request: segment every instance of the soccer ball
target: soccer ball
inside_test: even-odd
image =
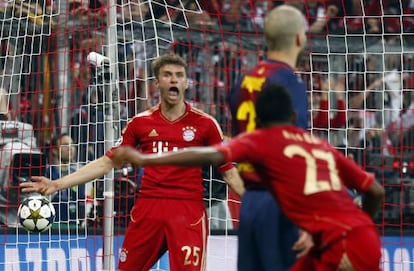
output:
[[[42,196],[30,196],[22,201],[18,209],[18,216],[20,225],[28,231],[33,233],[37,233],[42,232],[48,229],[52,224],[55,218],[56,213],[53,205],[49,201],[48,199]]]

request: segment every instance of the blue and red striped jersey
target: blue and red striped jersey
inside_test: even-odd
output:
[[[244,75],[236,86],[231,92],[228,100],[232,116],[232,133],[235,135],[245,132],[250,132],[256,130],[256,118],[255,103],[257,95],[266,85],[278,85],[282,86],[290,93],[295,110],[297,114],[297,120],[295,125],[304,129],[308,129],[308,100],[306,90],[306,86],[303,81],[288,64],[279,61],[268,59],[261,61],[252,69]],[[259,182],[253,168],[247,163],[242,163],[237,166],[245,181]]]

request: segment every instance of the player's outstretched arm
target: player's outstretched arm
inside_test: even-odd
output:
[[[214,147],[193,147],[172,152],[168,152],[160,154],[143,154],[131,147],[120,147],[113,150],[112,157],[114,163],[119,167],[124,162],[128,162],[135,165],[144,166],[169,165],[182,166],[200,166],[213,164],[214,165],[220,165],[225,162],[225,158],[223,154]]]
[[[131,147],[119,147],[113,151],[112,156],[113,161],[118,168],[125,162],[140,166],[170,165],[181,166],[200,166],[213,164],[214,165],[220,165],[224,163],[224,157],[222,153],[213,147],[193,147],[177,151],[158,154],[143,154]],[[234,192],[240,196],[242,196],[245,190],[243,182],[236,168],[234,167],[222,173],[224,181],[229,185]]]
[[[373,218],[381,207],[383,201],[384,195],[384,190],[382,186],[378,183],[374,181],[365,194],[363,198],[362,205],[362,209],[367,213]]]
[[[77,171],[62,178],[52,181],[46,177],[38,176],[33,176],[30,182],[21,183],[20,187],[22,191],[28,193],[35,192],[39,193],[43,195],[49,195],[54,193],[59,190],[66,189],[70,187],[75,186],[86,183],[104,175],[110,171],[114,166],[112,160],[105,156],[104,156],[94,161],[89,163]]]

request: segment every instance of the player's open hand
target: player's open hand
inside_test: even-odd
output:
[[[292,248],[293,250],[298,252],[297,255],[298,258],[303,256],[308,253],[308,252],[313,246],[314,245],[312,237],[308,232],[301,230],[300,229],[299,238],[295,243]]]
[[[48,195],[52,194],[58,190],[56,182],[53,182],[49,179],[45,177],[41,176],[32,176],[30,182],[25,182],[20,184],[20,189],[21,187],[22,192],[29,193],[36,192],[41,194],[42,195]]]

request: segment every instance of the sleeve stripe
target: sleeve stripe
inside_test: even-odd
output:
[[[366,173],[366,177],[363,182],[362,185],[363,189],[366,190],[370,187],[375,180],[374,175],[367,172]]]
[[[216,119],[212,116],[200,110],[193,107],[191,107],[191,111],[196,114],[200,115],[209,119],[213,122],[216,127],[216,128],[219,133],[222,140],[224,139],[224,136],[221,128],[219,124]]]

